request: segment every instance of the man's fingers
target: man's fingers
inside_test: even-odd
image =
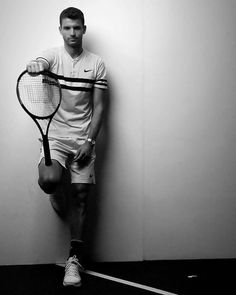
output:
[[[82,155],[80,151],[79,151],[75,157],[75,159],[76,161],[81,159]]]
[[[81,153],[77,155],[76,155],[74,160],[77,161],[82,161],[86,160],[89,156],[89,155],[85,153]]]
[[[39,73],[43,71],[44,69],[43,65],[42,63],[35,60],[36,61],[32,61],[27,64],[26,68],[29,73]]]

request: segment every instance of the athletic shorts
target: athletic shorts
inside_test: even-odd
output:
[[[83,144],[85,140],[74,140],[70,138],[61,138],[59,139],[49,138],[49,143],[50,149],[51,159],[58,161],[64,168],[69,170],[71,178],[71,183],[82,183],[95,184],[95,176],[94,165],[96,156],[95,151],[94,147],[92,153],[84,162],[75,161],[74,158],[77,153],[79,146]],[[41,145],[40,151],[40,155],[39,164],[44,157],[43,146]]]

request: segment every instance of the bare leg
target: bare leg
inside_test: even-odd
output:
[[[59,217],[62,217],[60,218],[65,219],[67,216],[69,203],[71,192],[71,184],[70,173],[65,169],[64,169],[60,184],[58,185],[56,190],[54,193],[50,194],[50,201],[53,208],[55,210]]]
[[[71,257],[75,255],[79,259],[82,263],[84,259],[84,254],[85,248],[83,240],[83,233],[84,223],[86,215],[87,209],[87,202],[88,198],[89,190],[91,186],[90,184],[72,184],[72,192],[70,200],[68,216],[70,228],[71,238],[71,244],[69,256]]]
[[[70,229],[71,235],[71,239],[78,240],[82,240],[83,228],[87,210],[87,201],[90,188],[91,184],[72,184],[72,191],[70,203],[69,214]]]

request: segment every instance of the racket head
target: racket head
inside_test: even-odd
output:
[[[48,71],[44,71],[37,74],[29,74],[27,70],[24,70],[20,75],[17,82],[16,90],[18,99],[21,105],[26,112],[32,117],[39,119],[45,119],[52,118],[57,111],[60,105],[62,96],[60,84],[56,76],[52,73]]]

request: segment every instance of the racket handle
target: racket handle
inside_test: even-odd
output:
[[[49,143],[48,140],[47,136],[43,136],[43,145],[44,149],[45,163],[46,166],[51,166],[52,164],[50,153]]]

